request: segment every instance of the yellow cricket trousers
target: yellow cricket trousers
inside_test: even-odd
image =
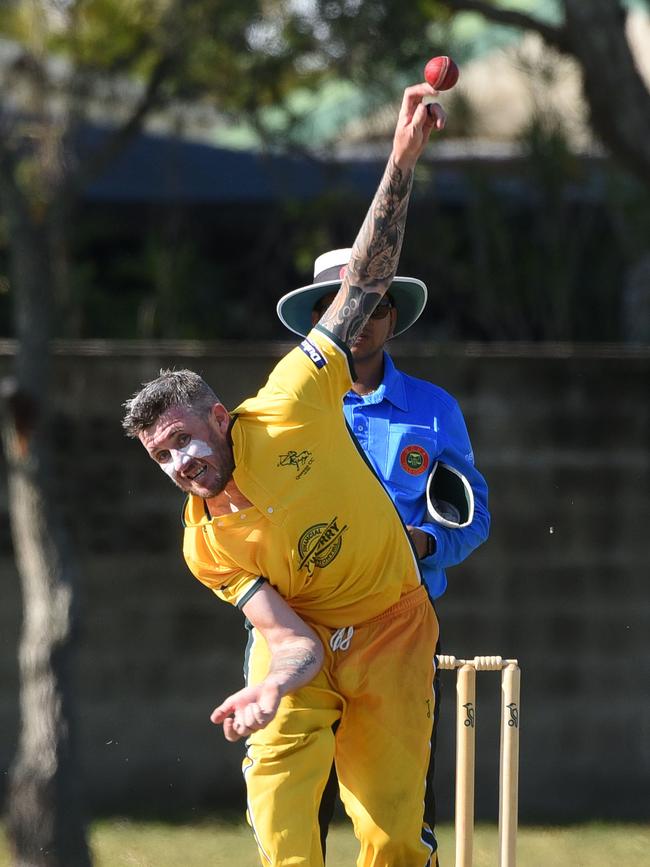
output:
[[[277,715],[270,725],[249,737],[243,766],[248,796],[248,814],[263,865],[323,865],[317,812],[334,757],[340,783],[341,797],[360,844],[357,867],[426,867],[431,864],[431,831],[423,822],[423,805],[434,708],[433,679],[438,622],[423,586],[407,595],[380,616],[362,624],[337,630],[314,626],[326,649],[323,669],[311,683],[283,699]],[[247,667],[248,683],[258,683],[268,671],[269,653],[263,638],[253,629]],[[332,731],[333,722],[341,720],[335,737]]]

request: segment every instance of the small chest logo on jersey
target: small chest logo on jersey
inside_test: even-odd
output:
[[[285,454],[280,454],[277,466],[285,467],[290,466],[295,468],[296,472],[295,478],[299,479],[308,473],[312,467],[314,460],[312,453],[306,449],[299,452],[291,450]]]
[[[409,475],[420,475],[426,471],[429,465],[429,456],[426,450],[420,446],[416,445],[409,445],[404,448],[400,454],[400,465]]]
[[[300,345],[300,349],[310,358],[317,368],[321,368],[327,364],[326,360],[321,353],[308,339],[304,339]]]
[[[321,523],[313,525],[306,530],[301,536],[298,543],[298,550],[301,560],[297,569],[307,568],[308,574],[312,574],[315,567],[323,568],[329,565],[336,557],[341,549],[343,533],[347,530],[347,524],[339,529],[336,516],[328,523]]]

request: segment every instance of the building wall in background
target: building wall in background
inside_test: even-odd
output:
[[[451,391],[463,406],[479,466],[489,481],[493,528],[490,540],[465,564],[449,571],[449,590],[438,604],[444,652],[462,656],[493,654],[519,658],[522,666],[521,753],[521,820],[568,821],[583,818],[646,818],[650,792],[650,596],[648,585],[650,458],[649,352],[611,348],[432,346],[403,342],[393,352],[398,365]],[[89,803],[94,811],[176,813],[225,806],[243,809],[239,745],[228,745],[208,721],[210,710],[241,683],[245,634],[241,614],[216,599],[189,574],[181,558],[180,494],[135,443],[122,437],[121,402],[163,366],[190,367],[202,373],[231,408],[262,384],[282,346],[174,344],[108,346],[100,343],[69,346],[57,353],[54,434],[63,502],[79,552],[81,628],[78,641],[77,674],[81,756]],[[0,783],[15,751],[18,724],[16,647],[21,613],[18,582],[12,559],[3,471],[0,477],[0,575],[4,599],[0,613]],[[497,816],[498,674],[479,674],[477,721],[477,816],[486,819]],[[455,676],[445,671],[438,750],[440,815],[448,818],[453,810]],[[0,376],[8,370],[11,360],[7,345],[0,354]]]

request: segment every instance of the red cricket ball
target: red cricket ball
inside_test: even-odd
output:
[[[436,90],[441,91],[451,89],[457,82],[459,75],[459,71],[458,67],[452,58],[448,56],[438,56],[429,60],[424,69],[424,76],[426,81]]]

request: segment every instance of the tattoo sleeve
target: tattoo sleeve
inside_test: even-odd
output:
[[[339,292],[319,323],[348,345],[352,343],[389,287],[396,273],[402,245],[413,175],[412,171],[404,172],[396,166],[391,157],[365,219],[354,244],[349,264]]]

